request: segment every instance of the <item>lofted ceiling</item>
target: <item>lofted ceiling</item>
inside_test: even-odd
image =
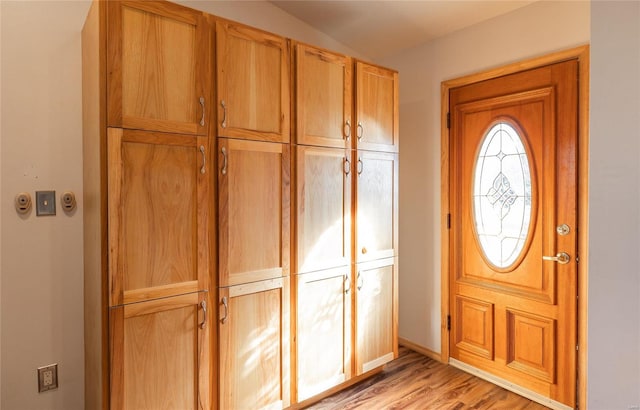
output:
[[[380,0],[376,1],[356,0],[327,1],[322,0],[272,0],[272,4],[330,36],[354,50],[375,60],[389,56],[401,50],[406,49],[530,4],[536,0],[416,0],[408,1]]]

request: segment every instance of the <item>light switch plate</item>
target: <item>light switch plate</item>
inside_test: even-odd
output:
[[[50,364],[52,365],[45,366],[38,368],[38,392],[44,392],[49,390],[58,389],[58,379],[57,364]]]
[[[36,191],[36,216],[56,215],[56,210],[55,191]]]

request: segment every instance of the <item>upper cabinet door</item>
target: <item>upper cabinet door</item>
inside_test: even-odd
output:
[[[109,205],[109,273],[110,305],[114,306],[209,289],[209,236],[211,231],[209,224],[210,173],[208,157],[208,137],[202,137],[110,128],[108,135]]]
[[[218,219],[219,235],[218,239],[219,253],[219,286],[223,287],[285,276],[289,275],[290,231],[290,157],[288,144],[272,143],[220,138],[218,142],[218,186],[219,212]]]
[[[169,2],[109,1],[108,16],[108,124],[112,127],[203,135],[207,134],[210,89],[209,70],[210,30],[202,13]]]
[[[242,25],[226,21],[217,21],[216,26],[217,50],[217,110],[218,136],[277,142],[289,142],[290,137],[289,42],[284,38]]]
[[[351,115],[352,105],[352,61],[349,57],[302,44],[296,44],[296,122],[297,126],[296,139],[297,144],[344,148],[350,147],[353,127]]]
[[[357,61],[356,66],[356,122],[357,149],[392,152],[398,152],[399,148],[398,111],[398,73],[391,70],[371,65]]]

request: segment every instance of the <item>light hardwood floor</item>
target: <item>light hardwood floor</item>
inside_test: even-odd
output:
[[[438,409],[471,409],[540,410],[548,408],[530,400],[457,369],[438,362],[404,347],[400,347],[399,358],[388,364],[382,372],[341,392],[327,398],[307,408],[309,410],[334,410],[353,409],[368,410],[413,409],[417,410]]]

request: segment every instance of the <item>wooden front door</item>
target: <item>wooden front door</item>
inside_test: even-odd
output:
[[[479,370],[489,376],[518,386],[558,407],[575,407],[576,366],[577,254],[577,214],[576,210],[578,133],[577,125],[578,61],[572,60],[452,89],[450,93],[451,200],[451,273],[450,300],[451,322],[450,350],[453,361]]]

